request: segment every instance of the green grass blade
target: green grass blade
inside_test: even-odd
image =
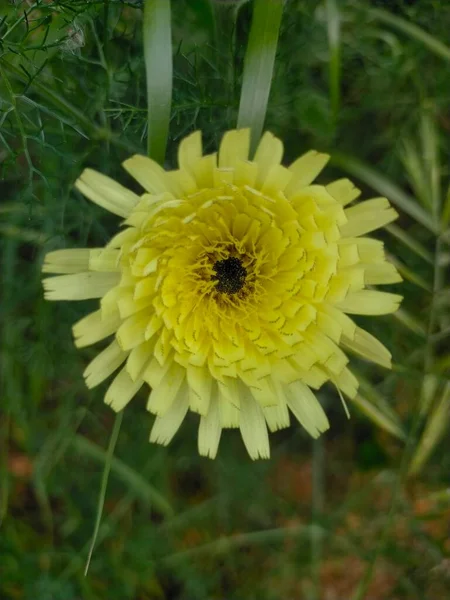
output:
[[[169,130],[172,92],[172,70],[171,12],[170,5],[170,0],[146,0],[144,4],[143,37],[145,66],[146,70],[148,118],[147,144],[148,154],[151,158],[163,165],[166,149]]]
[[[447,383],[441,397],[435,406],[430,415],[426,426],[412,459],[409,470],[409,475],[417,475],[422,469],[428,459],[448,428],[450,417],[450,383]]]
[[[369,9],[369,15],[382,22],[406,34],[411,38],[421,43],[429,50],[441,58],[442,58],[450,63],[450,48],[434,37],[416,25],[383,9]]]
[[[114,451],[120,431],[123,417],[123,410],[116,415],[113,430],[111,434],[105,461],[98,503],[97,513],[95,525],[87,560],[84,575],[86,576],[88,572],[93,552],[97,538],[100,526],[106,494],[107,487]]]
[[[272,79],[275,58],[283,7],[283,0],[255,0],[251,28],[245,56],[243,79],[241,93],[237,124],[237,128],[250,127],[252,134],[252,150],[253,152],[260,138],[264,124]]]
[[[431,216],[411,197],[402,190],[394,183],[373,169],[357,159],[350,156],[339,154],[333,154],[332,159],[333,163],[358,178],[378,192],[389,199],[393,204],[432,232],[437,233],[436,227]]]
[[[361,394],[358,394],[352,401],[364,414],[378,426],[399,439],[404,440],[405,438],[405,434],[397,423],[375,405],[368,400]]]
[[[340,105],[340,83],[341,75],[340,52],[340,15],[336,0],[326,0],[326,11],[327,29],[329,52],[329,81],[330,101],[332,120],[335,127],[337,123]]]
[[[423,277],[413,270],[408,267],[399,260],[394,256],[386,252],[387,259],[396,267],[403,278],[408,281],[421,288],[427,292],[432,294],[432,289],[431,284],[426,281]]]
[[[407,232],[396,225],[390,224],[385,227],[386,231],[389,233],[417,255],[423,259],[427,262],[432,265],[434,264],[434,258],[431,252],[428,250],[421,244],[411,236]]]
[[[173,516],[174,512],[168,501],[152,486],[139,474],[119,459],[113,457],[111,463],[111,470],[126,486],[133,489],[138,497],[148,503],[151,503],[153,507],[166,517]],[[78,435],[73,438],[72,444],[76,451],[87,456],[92,459],[101,463],[105,461],[105,452],[95,444],[84,437]]]

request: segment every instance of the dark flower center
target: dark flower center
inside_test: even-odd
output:
[[[218,261],[214,264],[213,269],[217,275],[213,276],[212,279],[217,281],[216,287],[218,291],[227,293],[228,294],[234,294],[240,291],[244,285],[247,273],[246,269],[242,266],[242,262],[237,258],[232,257]]]

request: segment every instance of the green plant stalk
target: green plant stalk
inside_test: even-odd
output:
[[[378,20],[387,24],[400,31],[401,31],[422,44],[432,52],[438,56],[450,62],[450,48],[428,33],[416,25],[402,18],[396,16],[389,12],[382,9],[369,9],[368,14]]]
[[[311,560],[314,600],[321,600],[322,596],[321,592],[320,571],[323,547],[323,534],[320,523],[323,515],[324,507],[324,465],[325,453],[323,439],[320,437],[313,441],[312,485],[312,522],[314,526],[311,531]]]
[[[253,153],[260,139],[263,129],[272,80],[276,52],[283,8],[283,0],[255,0],[250,33],[245,56],[243,78],[237,124],[238,128],[250,127],[251,131],[251,153]]]
[[[161,164],[164,162],[169,130],[172,93],[172,70],[171,12],[170,5],[170,0],[146,0],[144,4],[143,37],[145,66],[146,70],[148,118],[147,143],[148,156]]]
[[[404,483],[410,474],[411,463],[413,459],[419,433],[427,416],[420,409],[424,401],[423,397],[426,392],[426,374],[431,372],[434,360],[434,343],[432,335],[436,324],[436,304],[435,299],[443,284],[444,276],[441,265],[440,255],[442,242],[439,235],[436,240],[434,258],[433,295],[430,308],[425,348],[424,367],[424,376],[421,391],[415,411],[413,420],[402,456],[399,472],[394,487],[390,507],[384,527],[379,537],[379,541],[374,550],[368,564],[365,572],[351,600],[364,600],[366,596],[373,574],[377,560],[384,548],[388,539],[400,501],[401,493]]]
[[[111,434],[103,472],[100,492],[98,502],[96,521],[86,564],[84,574],[86,576],[88,572],[94,548],[97,540],[104,506],[108,481],[115,447],[118,439],[123,418],[123,410],[116,415],[113,430]]]
[[[340,106],[340,82],[341,76],[340,53],[340,18],[339,9],[335,0],[326,0],[327,29],[329,50],[329,79],[330,101],[332,121],[336,130]]]

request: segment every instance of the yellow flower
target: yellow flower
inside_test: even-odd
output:
[[[311,150],[288,167],[281,166],[283,143],[269,132],[264,135],[251,162],[249,158],[249,130],[232,130],[224,134],[218,154],[202,155],[201,134],[197,131],[179,143],[179,169],[167,172],[151,159],[137,155],[124,162],[124,167],[146,191],[141,197],[100,173],[86,168],[75,186],[92,201],[123,218],[123,228],[104,248],[59,250],[47,254],[42,271],[64,275],[44,279],[45,297],[50,300],[80,300],[100,297],[100,307],[73,327],[76,346],[83,347],[113,336],[108,346],[87,366],[84,375],[88,387],[95,387],[120,368],[104,399],[116,411],[122,410],[145,383],[151,387],[147,408],[156,415],[149,441],[168,445],[189,409],[201,415],[198,436],[199,454],[215,458],[223,428],[239,428],[248,453],[254,459],[270,456],[268,432],[290,426],[290,411],[313,438],[330,427],[326,416],[313,391],[329,380],[350,399],[356,395],[358,382],[347,367],[348,359],[342,347],[388,368],[392,355],[375,337],[357,326],[347,314],[381,315],[397,310],[401,296],[365,288],[374,284],[390,284],[402,280],[393,265],[385,261],[382,242],[364,236],[395,219],[397,215],[385,198],[376,198],[347,207],[360,193],[347,178],[325,186],[313,184],[329,157]]]

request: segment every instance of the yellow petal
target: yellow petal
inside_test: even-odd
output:
[[[193,168],[196,163],[202,156],[202,139],[200,131],[196,131],[185,138],[180,142],[178,150],[178,163],[180,168],[193,174]]]
[[[218,380],[219,398],[219,405],[220,419],[222,428],[235,428],[239,427],[240,411],[239,407],[240,403],[239,393],[236,379],[230,377],[228,378],[224,377],[225,384]]]
[[[242,129],[238,130],[232,130],[225,133],[222,138],[219,151],[219,168],[232,168],[234,169],[239,161],[245,161],[248,159],[250,144],[250,129]]]
[[[217,155],[214,153],[200,158],[193,164],[192,171],[197,183],[198,188],[210,188],[214,186],[214,171],[217,167]]]
[[[334,198],[343,206],[345,206],[360,196],[361,192],[350,180],[344,178],[337,180],[326,186],[326,189],[330,195]]]
[[[289,166],[289,170],[294,174],[291,182],[285,192],[288,198],[303,188],[310,185],[320,173],[328,161],[329,159],[329,155],[320,153],[314,150],[311,150],[300,157]]]
[[[137,393],[143,384],[143,379],[138,379],[134,383],[124,367],[115,378],[107,391],[105,398],[105,403],[111,406],[112,409],[117,412],[121,411]]]
[[[269,132],[265,132],[260,141],[253,160],[258,166],[258,175],[256,183],[257,186],[262,186],[271,166],[280,164],[283,156],[283,145],[281,141]]]
[[[345,312],[350,314],[373,315],[382,315],[392,313],[397,310],[402,299],[400,295],[372,290],[364,290],[350,293],[349,293],[345,299],[340,302],[336,303],[336,307]]]
[[[183,387],[180,390],[175,400],[168,410],[161,416],[156,417],[150,435],[150,442],[166,445],[170,442],[178,430],[185,417],[188,410],[188,401],[187,388]]]
[[[141,376],[144,380],[143,371],[150,361],[152,357],[152,352],[154,344],[153,342],[145,342],[132,349],[128,356],[126,368],[132,380],[135,381]]]
[[[197,412],[202,415],[206,415],[208,412],[211,394],[213,380],[207,368],[199,367],[189,364],[186,371],[187,377],[187,381],[189,388],[189,404],[192,411]]]
[[[281,429],[289,427],[290,423],[289,413],[287,405],[287,401],[284,393],[282,385],[277,382],[274,382],[277,395],[277,404],[270,406],[265,406],[262,408],[264,416],[268,425],[269,431],[274,432]]]
[[[153,388],[150,394],[147,405],[147,409],[154,414],[161,415],[165,415],[171,406],[180,390],[183,388],[183,396],[188,396],[188,387],[183,385],[185,380],[185,371],[181,366],[173,361],[169,368],[157,386]]]
[[[172,193],[176,195],[181,195],[182,191],[173,179],[171,179],[160,165],[148,157],[141,155],[135,155],[123,162],[123,166],[128,173],[147,191],[153,194],[158,194],[166,192]]]
[[[97,310],[77,322],[73,327],[73,333],[75,340],[75,344],[78,348],[87,346],[95,343],[107,337],[115,332],[121,323],[121,320],[118,316],[110,318],[102,318],[102,310]]]
[[[64,273],[66,274],[77,273],[89,270],[89,261],[90,249],[63,249],[50,252],[45,255],[44,262],[42,268],[42,272],[51,273]]]
[[[89,270],[103,272],[113,272],[119,270],[119,264],[120,250],[112,248],[100,248],[96,249],[91,249],[89,256]]]
[[[120,273],[97,273],[87,272],[67,275],[63,275],[44,279],[43,282],[45,299],[50,300],[82,300],[102,297],[107,292],[113,287],[119,283]]]
[[[268,435],[265,418],[261,408],[257,402],[252,397],[249,393],[244,391],[241,395],[240,400],[240,416],[239,425],[244,444],[250,456],[253,460],[260,458],[270,458],[270,448]]]
[[[299,381],[296,381],[285,388],[289,408],[300,423],[313,438],[317,438],[323,432],[329,428],[329,422],[318,400],[308,387]]]
[[[367,359],[387,368],[391,368],[391,354],[381,342],[365,330],[357,328],[353,339],[342,337],[342,344],[354,352]]]
[[[398,283],[402,281],[402,278],[393,264],[386,262],[376,263],[362,265],[364,268],[364,280],[366,285],[377,285]]]
[[[217,386],[216,386],[212,393],[208,411],[206,415],[201,417],[198,435],[198,444],[199,454],[214,459],[216,456],[220,440],[222,429],[219,408],[219,402]]]
[[[87,366],[83,374],[88,388],[92,388],[98,385],[113,373],[125,360],[127,356],[127,353],[121,350],[116,341],[114,340],[111,344],[96,356]]]
[[[75,183],[75,187],[90,200],[112,213],[122,217],[127,217],[139,201],[139,197],[131,191],[110,178],[91,169],[85,169],[78,180]]]
[[[345,210],[345,214],[348,220],[346,224],[340,226],[341,235],[344,237],[353,237],[362,235],[384,226],[397,218],[398,214],[390,205],[386,198],[375,198],[358,204]]]
[[[120,346],[124,350],[130,350],[145,341],[145,333],[149,318],[147,309],[142,311],[131,316],[122,323],[116,334],[117,340]]]

